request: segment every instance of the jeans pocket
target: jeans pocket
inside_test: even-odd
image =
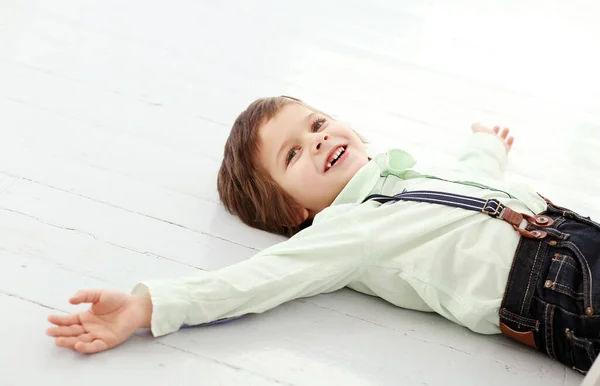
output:
[[[600,340],[583,338],[576,336],[572,330],[566,329],[565,334],[568,344],[569,349],[570,347],[571,363],[572,368],[585,374],[589,370],[597,356],[597,352],[600,348]]]
[[[585,256],[577,245],[569,241],[561,241],[556,244],[557,252],[552,255],[552,259],[546,280],[543,285],[545,289],[551,290],[568,296],[571,300],[564,298],[564,303],[554,297],[557,302],[571,312],[577,314],[590,316],[596,314],[595,309],[600,309],[597,304],[600,299],[594,299],[592,285],[592,272]]]
[[[560,253],[555,253],[552,259],[544,286],[546,288],[558,292],[576,300],[583,300],[583,291],[582,268],[578,261],[571,257]]]

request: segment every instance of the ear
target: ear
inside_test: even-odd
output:
[[[302,219],[301,223],[302,222],[306,221],[309,217],[309,211],[305,208],[303,208],[302,211],[301,216],[302,214]]]
[[[301,224],[309,218],[309,211],[305,208],[301,208],[298,213],[297,222],[296,226],[297,225]]]
[[[303,223],[308,219],[310,215],[309,211],[305,208],[299,208],[297,212],[297,216],[295,217],[293,226],[297,226],[302,224]],[[286,227],[290,225],[284,225]]]

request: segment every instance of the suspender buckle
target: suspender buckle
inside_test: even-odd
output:
[[[486,200],[481,211],[486,214],[490,215],[491,216],[497,216],[499,211],[501,208],[501,204],[495,199],[486,199]],[[491,202],[496,204],[495,208],[491,205],[488,209],[488,203],[490,203]]]

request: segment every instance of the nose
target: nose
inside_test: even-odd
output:
[[[323,142],[328,140],[329,139],[329,135],[325,133],[317,133],[314,147],[315,151],[319,151],[321,149],[322,145]]]

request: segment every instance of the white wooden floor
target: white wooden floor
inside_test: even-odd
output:
[[[222,209],[216,191],[216,173],[229,127],[239,112],[256,97],[285,94],[296,96],[352,124],[376,145],[393,145],[410,150],[423,165],[432,166],[452,162],[468,138],[471,121],[510,126],[516,136],[508,177],[526,181],[553,200],[599,219],[600,80],[598,51],[600,4],[596,0],[482,1],[308,0],[292,2],[262,0],[230,2],[179,0],[164,1],[0,0],[0,385],[371,385],[579,385],[583,376],[501,336],[479,336],[438,317],[395,308],[377,299],[347,291],[295,301],[267,313],[218,326],[190,329],[155,340],[143,331],[115,350],[88,357],[55,347],[45,333],[49,312],[77,310],[66,302],[77,289],[91,287],[129,289],[140,279],[177,277],[200,269],[213,270],[242,260],[283,239],[249,229]]]

